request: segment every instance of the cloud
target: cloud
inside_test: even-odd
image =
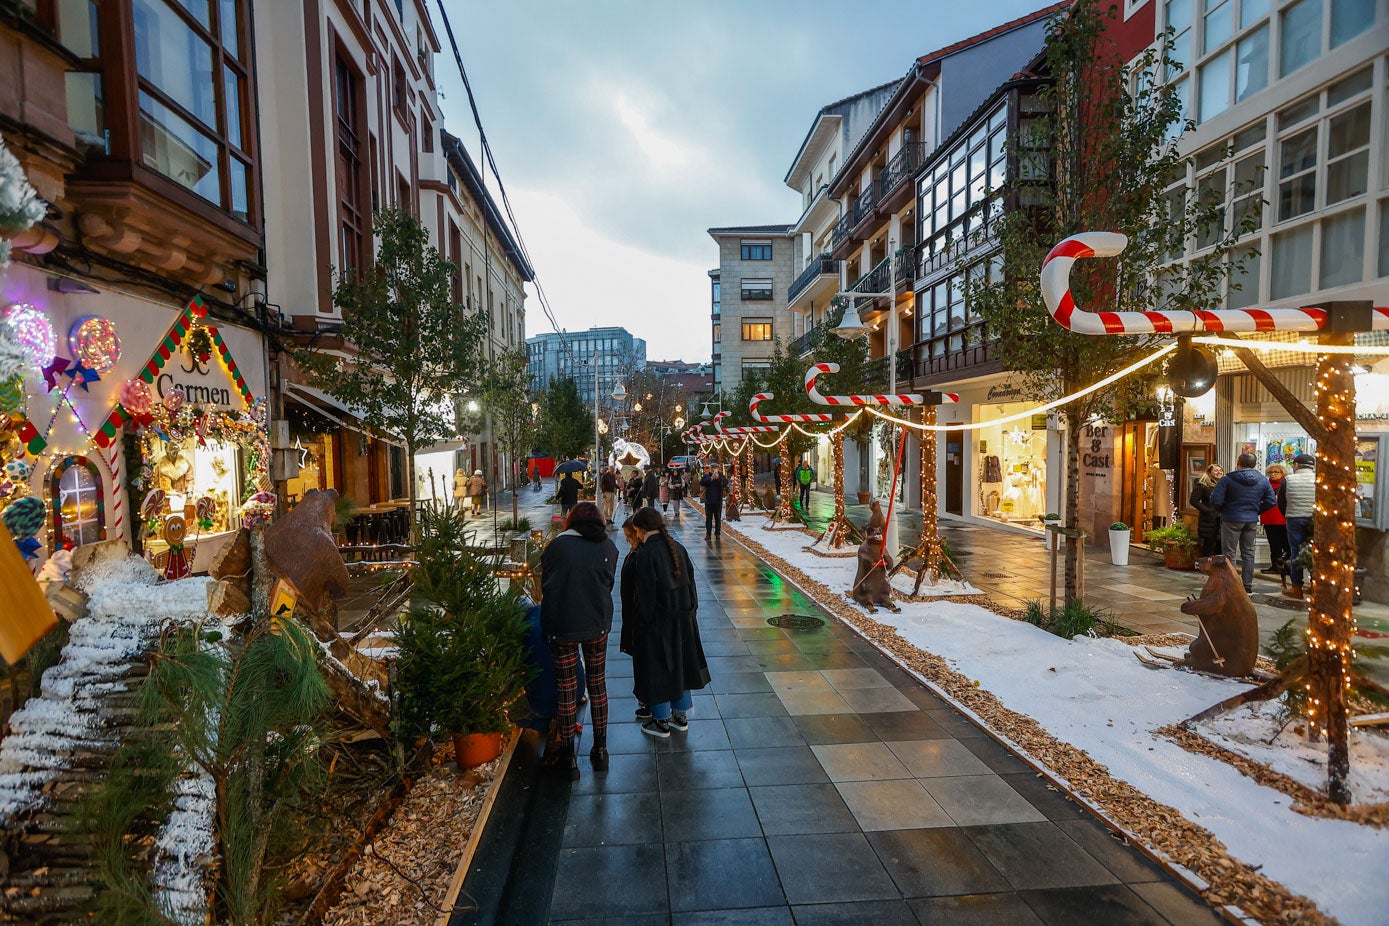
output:
[[[541,190],[519,189],[511,191],[511,198],[530,253],[560,328],[576,332],[597,326],[619,325],[647,341],[649,359],[707,359],[710,349],[710,283],[706,272],[713,266],[663,255],[617,240],[595,228],[573,208],[567,197]],[[527,301],[526,331],[528,336],[553,330],[538,300],[533,294]]]

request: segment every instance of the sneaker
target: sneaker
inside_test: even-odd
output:
[[[649,707],[642,705],[636,709],[635,714],[636,720],[639,722],[645,722],[653,719],[653,715]]]
[[[689,728],[688,720],[685,712],[673,711],[670,719],[667,725],[673,730],[679,732],[687,732]]]
[[[670,725],[665,721],[654,718],[644,723],[641,728],[643,733],[661,739],[669,739],[670,735]]]

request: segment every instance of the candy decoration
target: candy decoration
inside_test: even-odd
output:
[[[41,367],[45,383],[49,392],[58,386],[58,376],[62,374],[70,364],[69,360],[59,357],[53,357],[49,362]]]
[[[40,435],[35,425],[25,417],[20,416],[16,431],[17,437],[25,447],[26,452],[31,456],[38,456],[47,446],[47,439]]]
[[[873,394],[824,396],[815,388],[816,380],[820,375],[837,373],[841,367],[836,363],[818,363],[809,368],[805,376],[805,388],[810,399],[817,404],[832,406],[905,406],[934,405],[959,402],[959,394],[930,392],[919,394]]]
[[[1043,301],[1054,320],[1069,330],[1086,335],[1141,335],[1159,333],[1213,332],[1320,331],[1326,324],[1326,310],[1316,307],[1260,309],[1093,312],[1077,308],[1070,290],[1069,273],[1076,259],[1117,256],[1127,247],[1127,236],[1111,232],[1083,232],[1067,238],[1056,245],[1043,261],[1040,278]],[[1376,306],[1373,310],[1373,330],[1389,330],[1389,308]]]
[[[147,493],[141,505],[141,518],[147,521],[157,518],[162,510],[167,494],[161,489],[154,489]]]
[[[175,414],[181,409],[185,402],[186,398],[186,394],[183,388],[179,386],[173,386],[163,397],[163,405],[171,414]]]
[[[213,529],[216,506],[214,499],[208,496],[203,496],[196,501],[195,509],[199,531],[209,531]]]
[[[29,303],[12,303],[0,312],[0,316],[17,342],[25,349],[31,367],[42,367],[55,357],[57,346],[56,335],[53,326],[45,314]]]
[[[0,513],[0,517],[17,542],[33,537],[43,527],[46,512],[44,502],[36,496],[26,496],[13,502]]]
[[[14,375],[0,382],[0,414],[17,414],[23,411],[25,403],[25,394],[22,376]]]
[[[150,387],[143,380],[133,379],[123,385],[119,393],[120,404],[133,414],[137,415],[148,414],[152,407],[152,398]]]
[[[811,413],[801,414],[767,415],[759,413],[758,407],[761,402],[775,399],[775,394],[770,392],[754,394],[749,404],[749,413],[755,420],[766,423],[774,422],[779,423],[821,423],[833,421],[833,413]]]
[[[12,480],[17,481],[22,481],[28,478],[32,470],[30,464],[24,460],[15,459],[7,462],[4,467],[5,474]]]
[[[107,318],[88,316],[74,323],[69,332],[68,341],[71,351],[79,362],[102,374],[109,372],[121,358],[121,341],[112,322]]]
[[[79,360],[77,364],[64,372],[70,379],[70,385],[80,385],[84,391],[88,391],[88,384],[100,381],[100,377],[97,371]]]
[[[169,547],[164,560],[163,577],[167,580],[178,580],[191,576],[191,564],[183,543],[187,530],[184,517],[180,515],[172,515],[165,519],[162,535]]]
[[[124,463],[124,452],[121,444],[117,443],[104,449],[112,481],[112,490],[111,521],[108,535],[115,539],[125,540],[125,504],[126,490],[123,471]]]
[[[213,326],[207,326],[212,338],[214,348],[232,380],[237,387],[243,400],[248,407],[254,407],[255,400],[247,384],[218,329]]]

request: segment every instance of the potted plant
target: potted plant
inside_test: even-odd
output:
[[[1131,531],[1128,525],[1122,522],[1113,522],[1109,528],[1109,538],[1111,561],[1114,566],[1127,566],[1129,558],[1129,549],[1131,538]]]
[[[1163,554],[1165,565],[1171,569],[1191,569],[1194,565],[1197,539],[1184,522],[1179,521],[1170,525],[1148,531],[1143,536],[1151,548]]]

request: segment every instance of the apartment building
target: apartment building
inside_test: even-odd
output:
[[[43,499],[51,513],[37,535],[39,561],[58,549],[109,539],[144,542],[130,505],[158,480],[153,470],[178,446],[179,494],[164,499],[158,515],[187,514],[181,504],[206,498],[217,530],[239,522],[241,501],[267,478],[252,443],[224,436],[223,422],[252,422],[267,391],[262,144],[255,116],[258,78],[250,0],[187,5],[156,0],[114,0],[104,3],[13,2],[0,15],[0,118],[5,144],[48,211],[27,231],[8,230],[14,263],[0,273],[0,318],[27,349],[29,365],[6,400],[6,412],[21,416],[25,453],[12,457],[13,441],[0,446],[0,457],[15,464],[0,508],[26,494]],[[162,419],[161,434],[135,420],[146,402]]]
[[[749,372],[755,375],[769,367],[776,341],[788,344],[798,333],[794,314],[788,307],[788,293],[800,263],[800,237],[792,233],[790,225],[753,225],[707,229],[719,248],[719,268],[710,272],[713,306],[712,352],[714,359],[716,391],[733,392]]]
[[[1182,65],[1167,76],[1180,90],[1195,128],[1178,138],[1179,147],[1195,160],[1186,177],[1174,178],[1173,194],[1223,198],[1229,223],[1254,212],[1257,226],[1242,243],[1244,265],[1226,281],[1225,303],[1230,308],[1307,306],[1334,300],[1371,300],[1382,307],[1389,299],[1389,97],[1389,10],[1374,0],[1170,0],[1153,4],[1155,41],[1169,28],[1175,36],[1172,54]],[[1262,468],[1315,448],[1315,442],[1233,357],[1220,357],[1220,375],[1214,393],[1184,404],[1177,506],[1190,513],[1186,501],[1196,460],[1218,461],[1229,467],[1240,452],[1254,452]],[[1356,417],[1361,468],[1362,563],[1371,570],[1366,595],[1389,601],[1384,529],[1388,527],[1377,460],[1389,429],[1382,377],[1389,369],[1383,358],[1365,357]],[[1288,352],[1262,355],[1281,381],[1305,404],[1314,402],[1312,356]],[[1193,235],[1182,260],[1201,253],[1212,242]],[[1380,343],[1381,335],[1364,335],[1359,341]]]
[[[529,360],[528,368],[532,391],[543,391],[555,378],[569,378],[575,381],[580,397],[591,408],[596,393],[602,403],[607,404],[618,382],[628,383],[634,374],[647,369],[646,340],[634,336],[623,327],[593,327],[581,332],[550,332],[533,336],[526,341]]]

